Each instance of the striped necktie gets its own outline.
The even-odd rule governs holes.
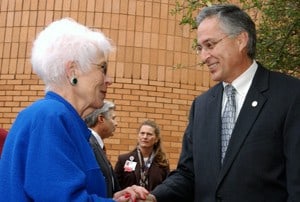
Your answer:
[[[223,160],[225,156],[227,149],[235,123],[236,106],[235,97],[236,92],[235,88],[231,85],[226,85],[224,91],[227,97],[227,102],[226,102],[222,116],[222,124],[221,143],[221,163],[223,163]]]

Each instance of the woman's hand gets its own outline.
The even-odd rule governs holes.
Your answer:
[[[135,202],[138,200],[136,199],[141,199],[142,201],[146,199],[146,198],[149,193],[145,188],[140,186],[134,185],[131,186],[126,188],[120,191],[115,193],[113,199],[117,202]]]

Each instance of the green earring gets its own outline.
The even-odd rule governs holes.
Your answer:
[[[76,77],[73,77],[70,82],[71,82],[71,85],[74,86],[78,83],[78,81]]]

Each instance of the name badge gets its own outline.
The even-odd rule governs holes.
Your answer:
[[[126,160],[124,167],[124,171],[127,172],[131,172],[135,170],[137,163],[137,162]]]

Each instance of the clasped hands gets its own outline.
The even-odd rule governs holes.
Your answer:
[[[113,199],[117,202],[156,202],[156,201],[155,197],[151,194],[143,187],[135,185],[130,186],[120,191],[115,193]]]

